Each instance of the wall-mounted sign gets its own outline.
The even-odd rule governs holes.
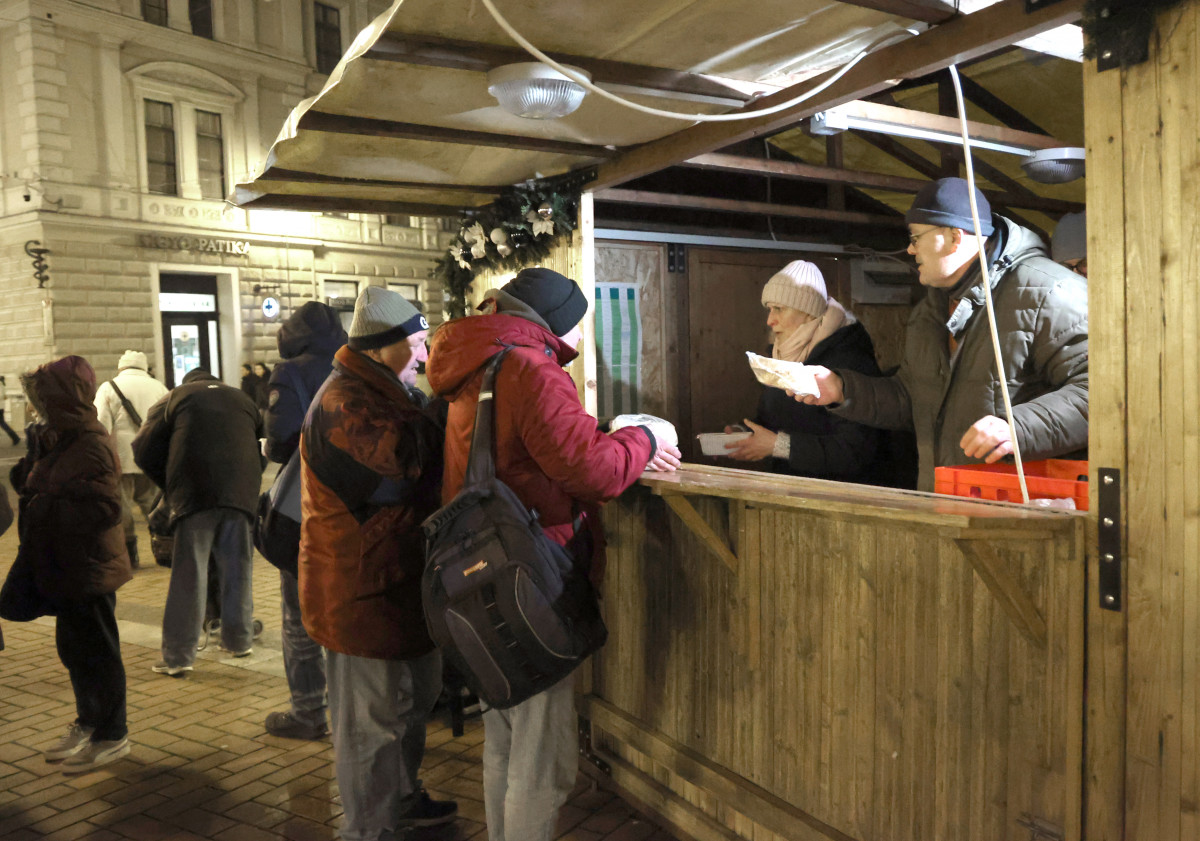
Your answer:
[[[196,236],[173,236],[149,234],[138,235],[138,246],[143,248],[210,253],[222,253],[240,256],[249,256],[250,241],[244,241]]]
[[[216,312],[216,296],[211,294],[159,292],[159,309],[163,312]]]
[[[266,297],[263,301],[261,307],[262,314],[268,319],[275,319],[280,313],[281,308],[279,301],[273,297]]]

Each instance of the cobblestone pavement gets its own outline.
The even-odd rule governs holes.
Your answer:
[[[129,757],[85,775],[68,777],[42,759],[41,751],[61,737],[74,718],[74,703],[68,677],[55,652],[53,619],[2,624],[7,650],[0,652],[0,838],[4,841],[123,841],[280,841],[334,841],[342,814],[329,741],[310,742],[269,737],[262,725],[267,712],[288,708],[280,645],[278,576],[274,568],[256,555],[254,571],[255,614],[266,627],[251,656],[239,659],[224,656],[215,643],[199,654],[195,671],[180,679],[153,674],[149,667],[159,659],[160,624],[169,571],[153,565],[144,525],[140,523],[142,568],[118,594],[117,612],[128,687],[128,718],[133,749]],[[454,824],[434,830],[413,830],[408,840],[486,839],[482,793],[482,723],[468,719],[464,736],[453,739],[447,719],[430,721],[422,779],[435,798],[456,798],[460,815]],[[581,774],[575,791],[560,815],[559,838],[574,841],[671,841],[674,837],[635,813],[631,807]],[[16,526],[0,539],[0,581],[17,550]],[[0,476],[7,477],[12,451],[0,454]]]

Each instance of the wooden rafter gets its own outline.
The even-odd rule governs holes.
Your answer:
[[[831,210],[734,199],[611,188],[595,192],[595,201],[601,202],[737,213],[753,214],[851,224],[893,227],[902,227],[903,221],[902,217],[860,212]]]
[[[372,48],[365,54],[366,58],[418,65],[460,69],[483,73],[502,65],[535,60],[520,47],[491,44],[417,34],[388,31],[383,34]],[[581,68],[590,74],[594,82],[625,85],[697,97],[744,103],[752,99],[749,95],[705,76],[689,72],[561,53],[547,52],[555,61]]]
[[[1022,113],[972,79],[960,73],[960,77],[964,97],[1010,127],[1018,130],[1040,134],[1049,134],[1045,130]]]
[[[969,16],[960,16],[912,38],[869,55],[821,93],[797,105],[769,115],[736,122],[705,123],[623,152],[618,158],[600,166],[592,188],[610,187],[667,167],[678,162],[753,137],[774,134],[819,111],[888,89],[894,79],[924,76],[955,62],[961,63],[1017,41],[1079,19],[1084,0],[1060,0],[1025,14],[1025,0],[1004,0]],[[766,97],[756,103],[756,108],[765,108],[788,101],[823,82],[830,74],[826,74]]]
[[[262,182],[318,183],[367,187],[382,187],[398,189],[413,189],[434,191],[475,193],[483,195],[498,195],[503,188],[497,185],[478,185],[438,182],[424,182],[369,178],[356,178],[272,167],[263,172],[256,180]]]
[[[908,18],[913,20],[936,24],[945,22],[957,14],[954,6],[938,0],[840,0],[843,4],[866,8]]]
[[[436,217],[460,215],[470,207],[454,205],[324,196],[274,194],[265,196],[242,203],[241,207],[279,209],[313,212],[346,212],[379,214],[383,215],[394,214]]]
[[[905,193],[915,193],[927,184],[928,180],[863,171],[848,170],[835,167],[713,153],[687,160],[682,166],[703,169],[775,177],[833,185],[884,190]],[[1013,206],[1062,213],[1083,210],[1082,203],[1042,197],[1035,194],[1026,196],[994,191],[984,191],[990,202],[1002,206]]]
[[[542,138],[458,129],[312,111],[307,111],[298,123],[301,130],[348,134],[504,148],[553,153],[595,159],[609,159],[619,153],[603,146]]]

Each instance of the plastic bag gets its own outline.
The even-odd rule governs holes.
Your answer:
[[[644,426],[649,427],[659,441],[670,446],[678,446],[678,434],[673,424],[666,420],[658,417],[646,414],[623,414],[614,418],[609,427],[612,432],[622,428],[633,426]]]

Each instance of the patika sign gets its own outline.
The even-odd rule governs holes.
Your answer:
[[[174,236],[143,234],[138,237],[138,247],[180,251],[230,254],[240,256],[249,256],[250,241],[243,241],[195,236]]]

